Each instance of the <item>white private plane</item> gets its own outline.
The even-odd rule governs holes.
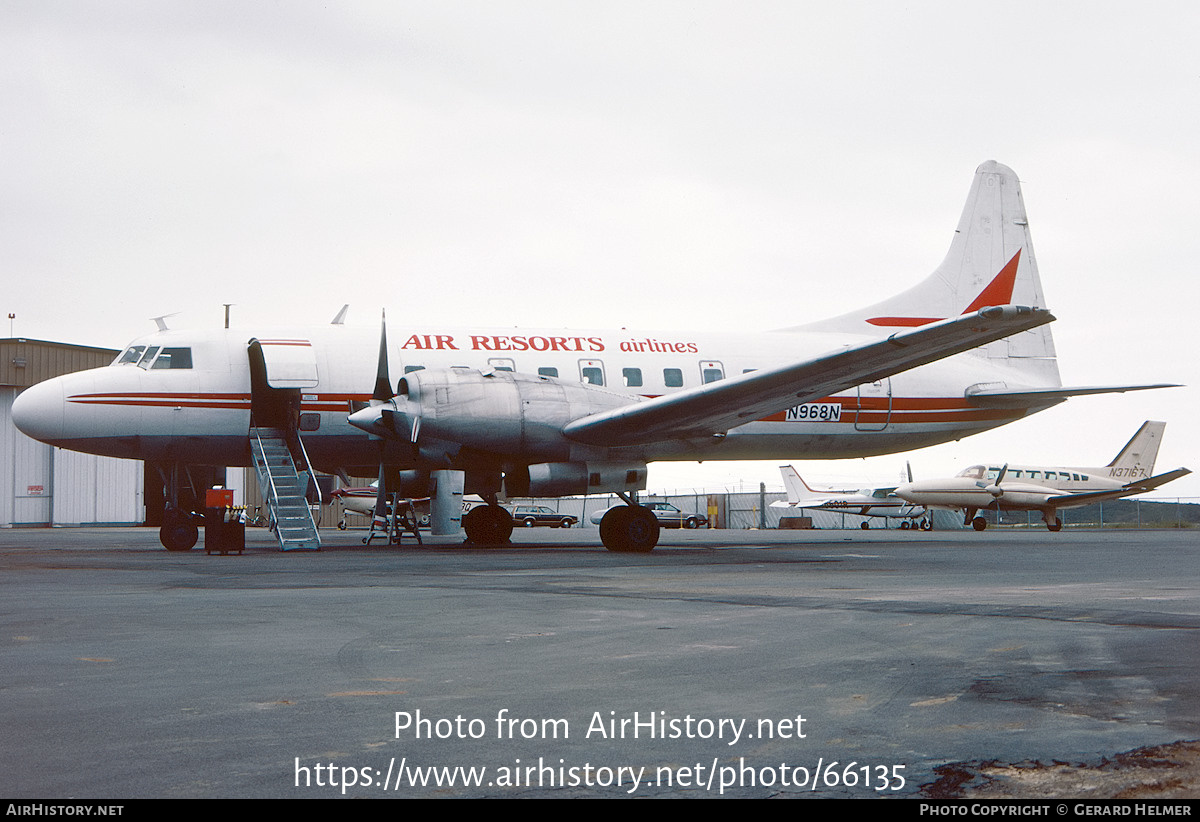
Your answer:
[[[965,523],[982,532],[987,526],[987,520],[976,514],[980,510],[1035,510],[1041,512],[1049,531],[1059,531],[1062,525],[1056,510],[1144,493],[1189,473],[1189,469],[1181,468],[1156,476],[1151,476],[1165,426],[1163,422],[1145,421],[1134,436],[1107,466],[1086,468],[1013,465],[993,466],[973,465],[952,478],[932,479],[906,483],[894,489],[896,497],[915,505],[963,510]]]
[[[916,505],[895,495],[896,486],[872,488],[835,490],[829,489],[814,489],[802,478],[792,465],[779,467],[789,499],[771,503],[772,507],[800,510],[814,509],[853,514],[866,517],[878,517],[900,520],[900,529],[930,528],[929,520],[922,519],[928,511],[923,505]],[[860,527],[867,531],[870,526],[865,520]],[[912,481],[911,466],[908,470],[908,481]]]

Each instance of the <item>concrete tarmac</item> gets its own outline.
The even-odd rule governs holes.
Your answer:
[[[327,532],[321,553],[281,554],[266,531],[250,528],[246,555],[168,554],[151,528],[0,530],[0,736],[0,796],[17,798],[734,796],[907,797],[929,795],[942,767],[955,762],[1098,762],[1134,748],[1200,738],[1200,539],[1188,531],[786,532],[667,532],[650,555],[615,555],[599,547],[596,529],[518,530],[508,548],[362,546],[362,532]]]

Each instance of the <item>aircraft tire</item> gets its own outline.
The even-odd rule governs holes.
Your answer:
[[[921,530],[928,531],[932,531],[932,524],[931,520],[922,520],[920,527],[921,527]]]
[[[899,526],[899,530],[910,530],[910,525],[908,521],[902,521]]]
[[[490,505],[482,505],[471,509],[462,519],[462,525],[466,533],[468,541],[476,545],[501,545],[509,543],[514,525],[511,515],[502,507]]]
[[[864,520],[860,525],[860,530],[870,530],[870,523]]]
[[[652,551],[659,539],[660,525],[652,512],[640,506],[621,506],[611,509],[602,519],[600,525],[601,539],[607,549],[614,552],[646,553]]]
[[[977,531],[984,531],[987,526],[987,521],[985,518],[976,516],[971,522],[973,528]]]
[[[198,539],[198,528],[189,514],[174,508],[168,508],[164,513],[164,521],[160,528],[159,536],[161,544],[169,551],[188,551],[194,547]]]
[[[1049,531],[1053,532],[1057,532],[1061,530],[1062,526],[1062,522],[1060,518],[1055,517],[1054,523],[1047,523],[1047,527]]]

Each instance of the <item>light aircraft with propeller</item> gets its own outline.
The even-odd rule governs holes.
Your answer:
[[[602,541],[612,551],[648,551],[658,542],[658,521],[636,501],[652,461],[849,458],[899,452],[950,441],[1024,418],[1073,396],[1156,387],[1151,385],[1064,387],[1060,377],[1019,181],[1013,170],[989,160],[978,168],[949,250],[934,274],[894,297],[840,317],[761,333],[485,328],[472,325],[423,327],[411,311],[396,334],[346,326],[343,311],[330,325],[273,329],[162,330],[133,341],[110,366],[61,376],[30,387],[16,399],[11,415],[21,431],[44,442],[78,451],[150,461],[162,472],[166,504],[160,538],[169,549],[184,550],[196,542],[196,525],[181,500],[187,465],[248,466],[271,448],[305,466],[344,477],[382,477],[377,493],[430,498],[433,535],[462,534],[477,544],[505,543],[514,525],[500,498],[615,493],[627,504],[611,510],[599,527]],[[479,494],[487,503],[462,514],[463,493]],[[273,478],[260,473],[260,483],[282,496]]]
[[[899,527],[903,530],[922,528],[929,531],[931,525],[925,517],[927,510],[923,505],[916,505],[895,495],[896,485],[886,487],[838,490],[811,488],[791,464],[780,468],[788,499],[770,503],[772,507],[797,510],[812,509],[899,520]],[[908,483],[913,481],[911,466],[907,466]],[[864,530],[868,530],[871,524],[864,520],[859,526]]]
[[[1004,464],[1000,466],[973,465],[952,478],[929,479],[905,483],[894,490],[895,496],[912,504],[964,511],[964,522],[978,531],[986,530],[987,520],[977,514],[981,510],[1012,511],[1040,511],[1049,531],[1060,531],[1062,526],[1057,510],[1145,493],[1192,472],[1183,467],[1157,476],[1151,476],[1166,423],[1147,420],[1112,461],[1104,467],[1053,467]]]

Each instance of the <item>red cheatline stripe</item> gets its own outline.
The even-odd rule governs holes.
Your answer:
[[[840,423],[884,422],[889,419],[894,423],[981,421],[1021,417],[1025,409],[981,409],[962,398],[914,398],[892,397],[890,403],[888,398],[825,398],[815,403],[838,404],[842,407]],[[173,394],[149,392],[76,394],[68,399],[72,403],[120,406],[205,408],[227,410],[246,410],[252,401],[248,394],[224,393],[191,393]],[[302,409],[310,411],[338,412],[347,410],[349,401],[367,401],[367,394],[326,394],[302,403]],[[786,411],[762,417],[759,421],[786,422]]]
[[[823,424],[846,424],[874,422],[879,423],[890,420],[891,424],[937,422],[982,421],[1002,419],[1014,419],[1024,416],[1026,409],[996,409],[982,410],[950,409],[916,412],[910,412],[893,410],[890,415],[885,411],[859,411],[853,408],[849,408],[843,411],[840,420],[799,420],[795,422],[813,422]],[[787,422],[786,412],[781,412],[757,420],[764,422]]]

